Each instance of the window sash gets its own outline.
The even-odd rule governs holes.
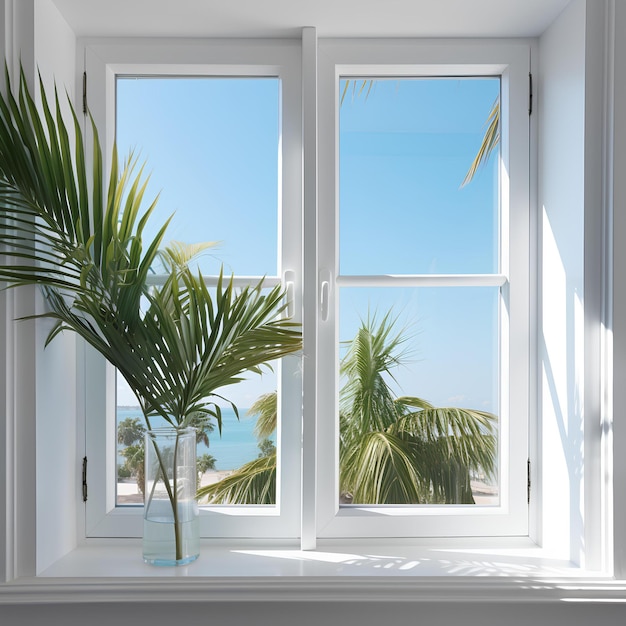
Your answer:
[[[317,399],[318,415],[333,417],[318,420],[316,533],[319,538],[341,537],[396,536],[408,537],[528,535],[526,479],[530,385],[529,336],[530,261],[529,250],[529,145],[527,95],[529,53],[526,46],[487,43],[480,46],[452,42],[446,46],[425,42],[404,42],[389,46],[382,42],[360,41],[340,42],[320,41],[319,102],[319,178],[320,212],[317,238],[320,282],[326,283],[324,298],[329,302],[328,311],[318,317],[318,360]],[[499,428],[500,450],[500,504],[488,507],[447,505],[397,506],[339,506],[338,374],[338,290],[343,287],[493,286],[500,288],[501,423]],[[339,274],[338,225],[338,114],[341,95],[339,85],[341,77],[490,76],[501,76],[501,110],[500,273],[481,275],[405,275],[354,276]]]
[[[301,256],[299,239],[291,234],[301,230],[300,198],[301,194],[301,94],[299,72],[299,47],[291,41],[268,46],[247,42],[195,45],[112,44],[95,42],[85,46],[89,107],[102,136],[106,164],[110,163],[115,134],[115,82],[118,75],[278,77],[281,81],[280,107],[281,119],[279,166],[279,244],[278,275],[265,277],[236,276],[235,285],[255,284],[261,279],[266,286],[290,282],[293,286],[295,320],[300,318]],[[279,413],[285,417],[280,420],[277,442],[281,446],[276,506],[213,506],[201,508],[200,528],[201,536],[297,537],[299,533],[300,469],[299,447],[300,437],[299,421],[289,417],[299,413],[301,404],[300,363],[298,356],[284,358],[276,370],[280,386]],[[129,536],[140,537],[143,531],[143,508],[139,506],[115,507],[115,486],[112,479],[115,474],[115,372],[99,355],[87,348],[85,353],[86,399],[86,453],[89,469],[89,496],[86,508],[85,532],[88,537]],[[215,284],[216,277],[206,276],[206,284]],[[157,285],[160,277],[154,276],[150,279]]]

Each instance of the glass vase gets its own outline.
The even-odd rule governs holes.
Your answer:
[[[186,565],[199,557],[199,514],[196,498],[196,448],[197,444],[195,428],[177,429],[171,427],[148,430],[145,436],[145,471],[143,553],[144,562],[164,566]]]

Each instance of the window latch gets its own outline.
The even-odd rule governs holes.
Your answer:
[[[293,319],[295,311],[294,295],[295,273],[293,270],[286,270],[283,277],[283,281],[285,289],[286,307],[286,316]]]
[[[320,301],[320,311],[321,319],[324,323],[328,320],[330,303],[330,283],[331,285],[330,271],[325,269],[320,272],[320,291],[319,295]]]

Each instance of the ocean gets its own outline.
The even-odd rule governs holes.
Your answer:
[[[256,419],[247,416],[247,409],[239,409],[240,420],[238,420],[233,410],[225,408],[222,411],[222,434],[221,438],[216,424],[215,430],[208,435],[210,444],[208,448],[202,443],[198,445],[197,452],[198,456],[207,453],[211,454],[216,460],[216,470],[233,470],[258,457],[259,453],[258,442],[253,433]],[[117,422],[127,418],[139,418],[141,423],[145,425],[142,413],[139,407],[117,407]],[[164,425],[162,420],[157,424],[153,418],[151,422],[153,427]],[[123,458],[118,454],[118,461],[123,463]]]

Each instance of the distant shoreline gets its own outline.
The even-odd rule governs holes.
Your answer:
[[[248,409],[240,409],[241,420],[238,418],[232,409],[224,408],[222,414],[223,433],[221,437],[217,427],[208,435],[209,443],[208,447],[203,440],[198,441],[197,452],[198,457],[208,454],[214,457],[215,461],[214,467],[218,470],[225,470],[239,467],[257,458],[260,452],[258,446],[259,442],[253,431],[257,420],[247,413]],[[134,419],[145,425],[140,407],[128,405],[118,405],[117,416],[118,423],[125,419]],[[159,417],[149,421],[153,427],[168,426],[164,419]],[[124,464],[124,458],[120,455],[121,444],[118,448],[118,464]],[[211,421],[215,424],[215,418]]]

